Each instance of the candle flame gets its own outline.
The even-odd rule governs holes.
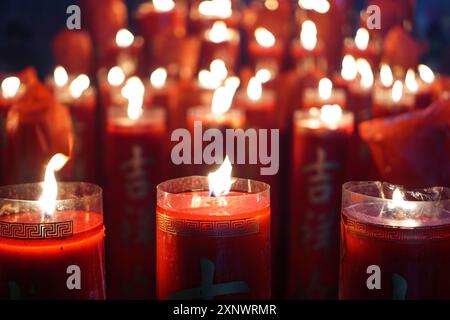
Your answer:
[[[416,75],[413,69],[408,69],[405,79],[405,83],[407,90],[413,93],[417,92],[418,88],[418,83],[416,79]]]
[[[72,81],[69,87],[69,91],[72,97],[76,99],[80,98],[84,91],[89,88],[90,84],[90,80],[88,76],[84,74],[81,74]]]
[[[393,86],[392,89],[392,98],[395,103],[397,103],[401,100],[403,93],[403,85],[401,81],[400,80],[396,80],[398,81],[395,81]]]
[[[227,78],[228,72],[226,65],[224,61],[220,59],[216,59],[212,61],[210,65],[210,69],[211,73],[221,81],[222,81]]]
[[[210,89],[216,89],[220,86],[221,82],[221,79],[219,79],[213,74],[208,70],[200,70],[198,74],[198,80],[200,85],[205,88]]]
[[[133,120],[137,120],[142,115],[143,109],[143,103],[145,91],[144,85],[140,79],[136,76],[129,78],[123,88],[122,87],[121,93],[128,101],[128,106],[127,113],[129,118]]]
[[[226,23],[222,21],[217,21],[213,24],[212,28],[207,31],[207,36],[211,42],[216,43],[221,43],[226,41],[229,40],[229,30],[227,27]]]
[[[172,10],[175,6],[175,4],[173,0],[153,0],[153,4],[156,11],[161,12],[167,12]]]
[[[129,30],[125,29],[121,29],[117,32],[116,37],[116,45],[122,48],[126,48],[130,46],[134,41],[134,36]]]
[[[255,76],[250,79],[247,88],[247,95],[249,99],[253,101],[257,101],[261,99],[262,93],[262,84],[260,80]]]
[[[330,79],[326,78],[322,78],[319,82],[318,88],[319,96],[320,96],[322,100],[327,100],[331,97],[332,93],[333,85]]]
[[[389,65],[385,64],[383,64],[381,65],[380,74],[380,80],[383,86],[386,87],[390,87],[393,83],[394,80],[392,71]]]
[[[232,171],[232,166],[227,155],[224,161],[217,171],[208,174],[209,192],[209,196],[219,197],[223,196],[229,193],[232,183],[231,175]]]
[[[239,88],[240,84],[240,79],[238,77],[234,76],[227,78],[225,82],[225,86],[235,91]]]
[[[358,71],[361,76],[361,86],[367,89],[372,87],[372,86],[374,82],[374,78],[372,70],[370,65],[367,61],[367,60],[360,58],[359,57],[356,61]]]
[[[220,115],[226,113],[230,108],[237,88],[235,81],[231,81],[228,85],[222,86],[216,89],[213,95],[211,109],[212,113],[216,115]]]
[[[122,69],[118,66],[113,66],[109,71],[107,75],[107,80],[110,85],[114,86],[118,86],[122,84],[124,82],[125,78],[125,74]]]
[[[18,77],[12,76],[13,77],[8,77],[3,80],[1,86],[3,98],[14,98],[16,95],[20,87],[21,83],[20,79]]]
[[[263,27],[259,27],[255,29],[254,35],[256,40],[259,45],[263,47],[269,48],[274,46],[276,41],[275,36],[267,29]]]
[[[330,126],[336,126],[340,120],[342,116],[342,109],[339,105],[335,104],[331,105],[324,105],[320,110],[320,119],[324,122]]]
[[[404,200],[404,195],[399,188],[396,188],[393,193],[391,202],[388,202],[388,208],[390,209],[401,208],[405,209],[410,210],[414,209],[416,206],[413,202],[409,202]]]
[[[330,8],[330,3],[326,0],[298,0],[298,5],[302,8],[306,10],[313,10],[319,13],[323,14],[328,12]]]
[[[161,88],[165,86],[167,79],[168,74],[166,69],[162,67],[155,69],[151,74],[150,79],[151,85],[155,88],[161,89]]]
[[[223,18],[223,19],[228,18],[232,16],[232,4],[231,0],[211,0],[207,1],[203,1],[199,3],[198,10],[200,14],[205,16]]]
[[[272,72],[269,70],[265,68],[261,68],[256,72],[255,76],[261,83],[265,83],[269,82],[272,78]]]
[[[431,83],[435,80],[435,76],[432,70],[427,66],[423,64],[420,64],[418,67],[419,75],[422,80],[426,83],[430,84]]]
[[[354,80],[357,76],[358,71],[356,61],[354,57],[350,55],[345,55],[342,61],[342,65],[341,74],[342,78],[348,81]]]
[[[56,86],[61,87],[65,86],[68,82],[69,79],[68,76],[67,72],[64,67],[60,66],[57,66],[54,70],[54,81],[56,85]]]
[[[309,51],[311,51],[316,47],[317,41],[317,29],[315,23],[310,20],[307,20],[302,23],[302,26],[300,36],[300,40],[302,47]]]
[[[52,216],[54,214],[56,207],[56,202],[58,191],[57,180],[56,182],[55,172],[61,170],[68,160],[68,157],[60,153],[53,156],[50,160],[46,168],[43,186],[43,191],[41,196],[39,200],[40,207],[45,211],[46,215]]]
[[[265,0],[264,5],[267,9],[272,11],[277,10],[279,6],[279,2],[276,0]]]
[[[362,51],[367,49],[369,42],[369,33],[367,29],[363,28],[359,28],[357,31],[355,38],[355,44],[358,49]]]

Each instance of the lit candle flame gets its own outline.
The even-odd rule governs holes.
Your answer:
[[[72,97],[76,99],[80,98],[84,91],[89,88],[90,84],[90,80],[88,76],[84,74],[81,74],[72,81],[69,87],[69,91]]]
[[[393,193],[391,202],[388,202],[388,208],[390,209],[401,208],[405,209],[410,210],[414,209],[416,207],[415,203],[406,201],[404,200],[404,196],[400,189],[396,188]]]
[[[153,4],[156,11],[161,12],[167,12],[172,10],[175,6],[175,4],[173,0],[153,0]]]
[[[227,85],[217,88],[214,92],[212,100],[211,109],[212,113],[216,115],[221,115],[227,112],[230,108],[237,88],[236,84],[233,80],[234,83],[229,83],[227,87]]]
[[[217,89],[221,84],[221,79],[218,79],[213,73],[208,70],[200,70],[198,74],[198,79],[199,83],[203,88],[212,89]]]
[[[319,13],[323,14],[328,12],[330,8],[330,3],[326,0],[298,0],[298,5],[302,8],[306,10],[313,10]]]
[[[247,88],[247,95],[249,99],[253,101],[257,101],[261,99],[262,93],[262,84],[260,80],[256,77],[252,77],[249,81]]]
[[[130,46],[134,41],[134,36],[129,30],[125,29],[121,29],[117,32],[116,37],[116,45],[122,48],[126,48]]]
[[[208,174],[209,192],[209,196],[219,197],[223,196],[229,193],[232,183],[231,175],[232,171],[232,166],[227,155],[224,161],[217,171]]]
[[[125,78],[125,74],[122,69],[118,66],[115,66],[110,69],[107,75],[107,80],[110,85],[114,86],[118,86],[122,84],[124,82]]]
[[[44,210],[46,215],[52,216],[56,209],[56,201],[58,192],[58,188],[57,183],[55,176],[55,172],[61,170],[68,160],[68,157],[60,153],[53,155],[46,168],[45,172],[45,176],[43,186],[43,191],[41,196],[39,199],[39,203],[40,207]]]
[[[221,43],[229,40],[229,31],[225,22],[221,21],[217,21],[213,24],[212,28],[207,31],[207,36],[210,41],[214,43]]]
[[[370,64],[364,59],[360,58],[356,60],[358,72],[360,73],[361,77],[361,86],[366,89],[371,88],[374,82],[374,78],[372,70]]]
[[[367,29],[363,28],[359,28],[357,31],[355,38],[355,44],[358,49],[362,51],[367,49],[369,42],[369,33]]]
[[[254,35],[256,40],[259,45],[263,47],[269,48],[274,46],[276,41],[275,37],[270,31],[263,27],[259,27],[255,29]]]
[[[302,23],[302,26],[300,36],[300,40],[302,47],[309,51],[311,51],[316,47],[317,41],[317,29],[315,23],[309,20],[307,20]]]
[[[210,65],[210,69],[211,73],[221,81],[222,81],[227,78],[228,72],[226,65],[224,61],[219,59],[216,59],[212,61]]]
[[[328,125],[331,126],[337,126],[337,125],[340,120],[342,116],[342,109],[339,105],[335,104],[333,105],[324,105],[320,110],[320,119]]]
[[[398,81],[395,81],[393,86],[392,88],[392,92],[391,97],[392,95],[392,100],[396,103],[397,103],[401,100],[403,93],[403,85],[401,81],[400,80],[396,80]]]
[[[128,117],[132,120],[137,120],[142,115],[143,109],[143,103],[145,91],[144,83],[143,85],[142,81],[137,77],[135,76],[128,79],[124,87],[122,88],[121,93],[128,101],[128,107],[127,111]]]
[[[405,79],[405,83],[407,90],[413,93],[417,92],[418,88],[418,83],[416,79],[416,75],[413,69],[408,69]]]
[[[279,2],[276,0],[265,0],[264,5],[267,9],[272,11],[277,10],[279,6]]]
[[[231,0],[210,0],[208,1],[203,1],[199,3],[198,10],[201,15],[212,17],[224,18],[228,18],[232,16],[232,4]]]
[[[255,76],[261,83],[265,83],[269,82],[272,78],[272,73],[270,70],[263,68],[261,69],[260,69],[256,72]]]
[[[330,79],[326,78],[322,78],[319,82],[318,89],[319,95],[322,100],[327,100],[331,97],[332,93],[333,85]]]
[[[56,85],[56,86],[61,87],[65,86],[68,82],[69,78],[67,73],[64,67],[60,66],[57,66],[54,70],[54,81]]]
[[[342,65],[341,74],[342,78],[348,81],[352,81],[352,80],[356,79],[358,71],[356,61],[354,57],[350,55],[345,55],[342,61]]]
[[[240,79],[238,77],[234,76],[227,78],[225,82],[225,86],[235,91],[239,88],[240,84]]]
[[[166,69],[162,67],[155,69],[151,74],[150,79],[151,85],[155,88],[161,89],[162,88],[165,86],[168,74]]]
[[[18,77],[12,76],[13,77],[8,77],[3,80],[1,85],[2,93],[3,97],[8,99],[10,98],[14,98],[16,95],[20,87],[21,83],[20,79]]]
[[[383,86],[386,87],[390,87],[393,83],[394,80],[392,71],[389,65],[385,64],[383,64],[381,65],[380,74],[380,80]]]
[[[435,80],[435,76],[432,70],[427,66],[423,64],[420,64],[418,67],[419,75],[422,80],[426,83],[430,84]]]

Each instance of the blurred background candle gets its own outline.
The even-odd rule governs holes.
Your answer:
[[[450,295],[450,278],[448,274],[450,259],[448,253],[450,249],[450,189],[441,187],[436,187],[423,190],[406,190],[399,186],[378,182],[349,182],[343,185],[341,228],[341,251],[339,299],[392,299],[396,300],[413,299],[448,299]]]
[[[257,27],[254,31],[254,39],[249,42],[248,48],[248,52],[250,61],[253,66],[275,66],[278,73],[281,69],[284,50],[283,45],[279,39],[279,42],[271,31],[263,27]]]
[[[190,15],[190,31],[194,34],[201,35],[206,30],[212,27],[213,24],[217,21],[224,21],[229,28],[237,28],[239,25],[239,14],[237,10],[233,10],[233,4],[231,0],[202,0],[191,6]]]
[[[379,89],[374,91],[373,110],[373,115],[376,117],[383,117],[390,116],[406,112],[414,109],[414,97],[409,94],[406,94],[405,85],[401,80],[396,80],[393,84],[392,88],[388,90]],[[417,91],[417,87],[415,87],[411,90]],[[410,88],[413,86],[409,83]],[[416,82],[415,86],[417,86]]]
[[[302,24],[299,39],[294,41],[292,45],[291,55],[298,69],[307,70],[316,67],[326,70],[326,62],[323,58],[323,44],[318,40],[317,35],[317,30],[316,26],[314,22],[310,20],[305,20]]]
[[[56,154],[48,163],[43,184],[37,183],[0,187],[0,205],[3,209],[0,215],[0,297],[4,299],[106,299],[104,257],[104,230],[102,212],[102,190],[96,185],[81,182],[65,183],[57,183],[54,175],[68,160],[63,154]]]
[[[380,46],[377,41],[370,39],[370,35],[367,29],[363,28],[359,28],[357,31],[354,39],[346,38],[344,44],[344,54],[348,54],[351,55],[357,59],[360,58],[367,60],[373,69],[378,66],[381,54],[381,50]]]
[[[176,84],[173,80],[168,78],[167,70],[163,67],[159,67],[152,72],[150,76],[148,84],[149,84],[148,90],[152,106],[160,107],[166,110],[167,118],[167,122],[168,128],[178,128],[184,120],[183,115],[177,110],[178,92]]]
[[[336,87],[345,91],[347,98],[349,95],[349,87],[350,83],[356,80],[358,75],[357,65],[356,61],[354,57],[350,55],[345,55],[342,60],[340,73],[336,74],[333,79],[333,82]]]
[[[347,159],[353,126],[353,113],[342,110],[339,105],[326,105],[319,109],[302,110],[295,113],[292,152],[293,156],[291,174],[290,195],[291,201],[288,222],[286,226],[289,231],[288,244],[289,252],[288,256],[287,299],[336,299],[338,292],[339,234],[340,193],[341,185],[345,180]]]
[[[427,66],[422,64],[417,67],[418,71],[418,78],[416,73],[415,75],[417,84],[417,89],[414,94],[415,100],[415,109],[421,109],[425,108],[431,104],[434,100],[433,93],[433,86],[435,81],[435,77],[434,72]]]
[[[303,96],[302,109],[318,108],[326,104],[337,104],[344,108],[346,107],[346,99],[345,90],[333,88],[333,84],[329,78],[323,78],[319,81],[319,85],[317,89],[310,88],[306,88]]]
[[[107,215],[105,221],[106,226],[111,234],[116,236],[107,238],[106,245],[107,251],[108,297],[112,299],[153,299],[155,292],[155,219],[151,213],[155,208],[155,187],[166,175],[166,164],[169,160],[165,152],[166,134],[166,124],[165,113],[162,109],[154,108],[143,108],[144,90],[144,85],[137,77],[133,77],[128,80],[123,89],[123,94],[128,100],[128,108],[119,107],[112,107],[109,111],[106,136],[105,176],[106,182],[105,193],[107,197],[106,205]]]
[[[166,181],[158,186],[157,193],[157,298],[186,300],[199,299],[205,300],[220,299],[270,299],[271,295],[270,267],[271,263],[270,252],[270,201],[269,186],[260,182],[243,179],[231,179],[231,166],[227,157],[219,170],[206,177],[195,176]]]

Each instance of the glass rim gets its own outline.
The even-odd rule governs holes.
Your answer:
[[[57,183],[58,187],[58,194],[61,188],[67,187],[71,187],[80,186],[87,188],[91,188],[92,192],[88,194],[83,194],[82,196],[72,197],[61,199],[56,198],[56,203],[60,204],[62,203],[69,202],[75,200],[86,200],[93,199],[98,197],[102,197],[103,192],[102,188],[98,185],[93,183],[87,182],[66,182],[62,181]],[[0,200],[2,201],[18,203],[33,203],[37,204],[41,201],[38,199],[27,199],[7,197],[3,197],[2,194],[6,191],[11,190],[15,190],[17,191],[29,189],[39,186],[43,186],[43,182],[33,182],[35,183],[14,184],[10,185],[0,186]]]
[[[195,189],[191,189],[177,192],[173,192],[165,188],[172,183],[183,180],[189,180],[193,181],[196,179],[201,180],[207,184],[208,184],[208,176],[192,175],[194,176],[190,176],[166,180],[158,184],[156,188],[157,192],[157,197],[162,196],[160,195],[166,196],[168,195],[185,198],[183,197],[189,198],[193,196],[186,192],[203,191],[209,191],[209,188]],[[255,192],[247,191],[246,194],[233,196],[233,199],[237,200],[250,197],[248,196],[262,196],[267,193],[270,197],[270,185],[264,182],[251,179],[243,178],[238,178],[232,177],[233,182],[230,189],[230,192],[235,191],[245,191],[241,190],[233,190],[233,186],[238,182],[244,183],[245,181],[249,185],[252,183],[256,184],[262,189]],[[199,199],[217,199],[219,202],[222,197],[202,196],[198,196]]]
[[[347,193],[358,195],[367,199],[371,199],[375,201],[393,201],[393,198],[387,198],[380,196],[376,196],[365,193],[360,190],[355,190],[356,187],[361,188],[359,187],[379,185],[381,191],[381,187],[386,186],[395,188],[399,188],[403,192],[429,192],[433,190],[438,190],[447,195],[448,196],[442,199],[430,200],[425,199],[421,200],[418,199],[414,200],[409,199],[405,199],[402,201],[413,203],[430,204],[438,202],[450,202],[450,188],[442,186],[438,186],[426,188],[410,188],[403,185],[379,181],[347,181],[342,186],[342,194]]]

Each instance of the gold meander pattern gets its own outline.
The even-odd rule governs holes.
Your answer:
[[[390,227],[373,226],[345,217],[344,218],[345,227],[349,233],[369,238],[375,238],[389,240],[424,240],[441,239],[450,237],[449,227],[443,227],[439,226],[431,227],[415,228],[414,230],[410,229]]]
[[[259,223],[258,218],[239,219],[220,221],[203,221],[183,219],[173,218],[161,213],[157,213],[157,226],[159,230],[176,235],[187,236],[191,236],[200,235],[210,237],[231,237],[255,234],[259,232]]]
[[[68,237],[73,235],[73,221],[69,221],[46,223],[24,223],[6,222],[0,221],[0,237],[8,238],[21,239],[48,239],[61,238]]]

